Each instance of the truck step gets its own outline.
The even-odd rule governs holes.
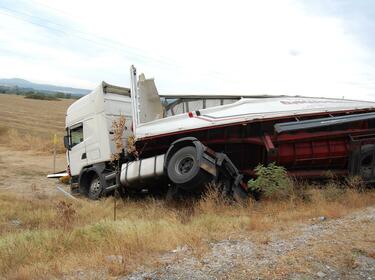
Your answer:
[[[108,187],[103,190],[103,192],[107,193],[116,189],[118,186],[119,185],[115,184],[113,185]]]
[[[116,172],[111,172],[113,173],[109,173],[109,174],[105,176],[105,180],[108,181],[115,179],[116,175]]]

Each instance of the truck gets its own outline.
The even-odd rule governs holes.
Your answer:
[[[225,195],[240,200],[247,197],[247,181],[256,176],[255,171],[256,166],[273,162],[286,168],[290,176],[301,178],[323,178],[328,171],[338,176],[361,176],[366,183],[375,182],[375,102],[341,99],[278,95],[184,95],[180,94],[166,95],[159,94],[154,79],[146,79],[144,74],[138,75],[133,65],[130,70],[131,84],[129,88],[115,86],[103,82],[93,91],[72,104],[67,110],[64,143],[67,150],[68,171],[71,177],[71,190],[95,199],[119,189],[120,193],[163,192],[172,197],[180,192],[191,194],[201,193],[210,182]],[[133,145],[134,153],[123,149],[119,158],[113,158],[116,148],[113,142],[114,133],[112,123],[121,116],[125,118],[125,128],[121,137],[124,146]]]

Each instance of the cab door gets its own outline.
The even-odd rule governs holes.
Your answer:
[[[87,158],[83,129],[83,125],[84,124],[80,123],[69,128],[70,148],[69,153],[69,157],[70,169],[72,176],[74,176],[79,175],[79,174],[83,167],[87,165]]]

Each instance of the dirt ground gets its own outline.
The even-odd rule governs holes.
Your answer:
[[[53,172],[53,155],[39,155],[32,151],[15,151],[4,145],[0,145],[0,192],[17,193],[26,195],[39,190],[48,195],[60,195],[56,188],[57,186],[64,187],[62,184],[59,184],[57,179],[50,179],[46,178],[46,175]],[[66,159],[64,154],[58,154],[56,160],[56,172],[61,171],[66,169]]]

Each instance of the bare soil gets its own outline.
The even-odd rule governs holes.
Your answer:
[[[54,195],[59,194],[55,187],[62,186],[57,179],[48,179],[46,175],[53,172],[53,155],[39,155],[32,151],[19,151],[13,150],[4,145],[0,145],[0,192],[14,193],[26,195],[29,195],[38,191],[48,195]],[[64,154],[58,154],[56,160],[56,172],[66,170],[66,159]]]

